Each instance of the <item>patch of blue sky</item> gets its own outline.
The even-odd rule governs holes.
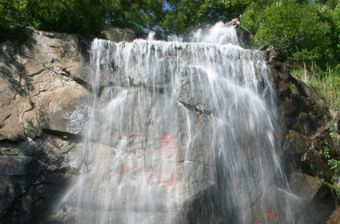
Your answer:
[[[165,2],[163,6],[163,8],[165,11],[170,10],[171,10],[172,6],[171,8],[171,4],[166,1]]]

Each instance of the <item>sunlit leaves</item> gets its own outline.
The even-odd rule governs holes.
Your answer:
[[[272,44],[277,48],[282,56],[286,57],[290,57],[301,63],[316,63],[322,67],[326,67],[335,63],[336,48],[334,50],[334,42],[336,41],[334,37],[334,27],[332,19],[327,10],[322,10],[321,6],[316,4],[312,4],[305,1],[296,1],[290,0],[281,5],[280,1],[273,1],[272,4],[264,7],[261,14],[256,13],[260,6],[257,5],[248,9],[241,17],[241,24],[246,27],[254,34],[253,41],[256,46]]]
[[[168,2],[172,9],[168,11],[165,18],[162,22],[162,26],[166,32],[171,33],[182,33],[187,32],[195,28],[220,21],[227,21],[237,17],[244,11],[251,1],[247,0],[183,0],[179,1],[175,0],[170,0],[166,2]]]

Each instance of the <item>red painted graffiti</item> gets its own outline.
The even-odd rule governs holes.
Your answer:
[[[114,170],[117,170],[111,172],[107,180],[111,180],[111,177],[116,174],[118,176],[117,180],[118,184],[129,180],[133,181],[140,175],[146,178],[146,184],[151,185],[166,186],[170,188],[174,187],[176,184],[176,173],[174,170],[175,165],[173,160],[176,156],[177,151],[176,144],[177,139],[166,132],[161,139],[155,140],[159,142],[158,143],[155,150],[152,151],[152,155],[147,155],[156,160],[160,160],[159,163],[163,165],[159,169],[159,171],[155,170],[155,168],[149,167],[147,174],[144,170],[143,163],[138,163],[139,160],[133,154],[128,155],[127,158],[128,162],[122,163],[118,168],[114,165]],[[165,174],[163,170],[167,170]],[[128,178],[131,176],[132,178]],[[126,176],[129,175],[129,177]]]
[[[269,221],[273,221],[277,216],[270,208],[265,214],[266,219]]]
[[[150,173],[147,180],[147,184],[150,185],[165,185],[170,188],[174,187],[176,184],[176,173],[174,172],[171,173],[171,175],[168,180],[163,180],[162,174],[158,174],[151,172],[153,173]]]
[[[148,185],[159,185],[161,183],[162,179],[162,175],[157,175],[153,173],[150,173],[147,180]]]
[[[170,136],[169,134],[165,134],[159,141],[160,147],[158,152],[160,153],[162,157],[169,160],[173,158],[176,154],[177,153],[176,142],[176,137]]]
[[[123,164],[120,166],[119,176],[118,183],[120,184],[122,181],[124,177],[128,172],[129,170],[127,165]]]
[[[174,172],[173,171],[170,178],[167,182],[167,186],[170,187],[174,187],[176,183],[176,173]]]

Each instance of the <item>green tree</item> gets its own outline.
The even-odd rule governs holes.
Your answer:
[[[62,32],[68,32],[86,34],[97,33],[104,28],[105,20],[105,11],[102,3],[98,0],[85,0],[81,1],[77,0],[30,0],[28,4],[27,11],[31,17],[30,22],[33,26],[39,29],[46,30],[52,30]]]
[[[165,33],[184,33],[203,25],[210,24],[214,23],[218,21],[227,21],[238,17],[247,7],[251,1],[249,0],[234,0],[230,1],[220,0],[180,0],[182,1],[174,0],[169,0],[168,3],[171,9],[167,11],[165,18],[161,24],[164,29]]]
[[[141,32],[145,30],[159,28],[159,22],[163,16],[163,10],[164,0],[146,0],[142,1],[134,0],[0,0],[0,29],[8,29],[25,26],[32,26],[38,29],[74,33],[78,33],[88,35],[97,35],[105,28],[110,26],[129,27]]]
[[[337,4],[339,5],[337,5],[332,13],[332,18],[334,22],[335,29],[334,33],[335,37],[336,53],[336,57],[335,59],[337,62],[337,70],[340,71],[340,3]]]
[[[333,9],[334,9],[339,2],[338,0],[318,0],[315,2],[322,4],[320,5],[324,5]]]
[[[322,67],[326,67],[329,62],[333,63],[335,53],[333,48],[334,40],[332,33],[332,26],[329,22],[327,12],[320,11],[317,4],[304,3],[303,1],[290,1],[283,4],[278,1],[274,1],[271,5],[264,8],[262,14],[256,14],[256,8],[249,8],[241,18],[241,24],[248,28],[254,35],[253,39],[255,46],[273,44],[279,51],[282,56],[287,57],[291,57],[300,62],[317,63]]]
[[[109,10],[106,16],[106,21],[110,26],[127,27],[131,28],[138,32],[144,32],[152,30],[156,31],[161,29],[160,22],[163,18],[165,13],[163,9],[165,2],[164,0],[146,0],[142,1],[134,0],[119,0],[113,1],[108,0],[106,6]]]
[[[6,28],[6,29],[10,28],[14,28],[20,26],[26,25],[29,23],[27,19],[27,10],[28,0],[0,0],[0,28]]]

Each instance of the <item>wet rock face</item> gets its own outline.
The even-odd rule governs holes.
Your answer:
[[[218,223],[225,220],[235,224],[265,220],[263,214],[267,212],[270,219],[277,217],[276,212],[282,210],[281,223],[292,217],[285,217],[287,194],[278,191],[272,183],[281,178],[272,179],[277,170],[271,155],[274,143],[272,115],[272,86],[266,68],[262,52],[247,50],[238,45],[237,35],[232,27],[220,23],[213,28],[227,37],[219,40],[222,45],[216,45],[211,39],[218,36],[211,32],[201,38],[197,35],[192,43],[161,42],[137,40],[132,43],[114,43],[98,40],[94,41],[91,62],[93,85],[102,88],[95,105],[92,120],[94,125],[89,135],[104,145],[109,145],[116,149],[111,152],[101,147],[89,147],[90,158],[94,168],[86,175],[81,191],[75,192],[75,197],[86,195],[77,201],[76,208],[80,209],[76,223],[92,223],[96,220],[109,220],[114,223],[172,223],[172,216],[179,218],[178,211],[183,212],[184,218],[177,223]],[[106,178],[108,170],[115,170]],[[267,163],[262,166],[259,157]],[[96,214],[90,210],[100,210]],[[117,194],[109,194],[112,190]]]
[[[43,223],[60,200],[66,188],[78,173],[81,161],[75,160],[77,152],[82,149],[82,134],[87,118],[87,101],[92,91],[86,74],[88,61],[88,43],[77,36],[27,30],[28,39],[22,44],[11,41],[0,44],[0,217],[0,223]],[[335,153],[335,147],[329,136],[329,127],[335,121],[337,116],[311,89],[290,75],[288,67],[277,59],[273,50],[267,50],[269,67],[275,83],[281,119],[285,127],[282,143],[286,145],[284,153],[287,164],[292,165],[286,167],[294,193],[301,194],[308,206],[313,208],[314,214],[323,213],[321,217],[316,214],[318,223],[337,223],[340,212],[330,205],[332,200],[331,192],[313,176],[321,174],[325,177],[330,177],[331,173],[321,151],[325,146]],[[194,192],[184,203],[190,204],[190,210],[185,215],[188,220],[197,220],[195,224],[200,223],[223,223],[219,215],[220,211],[201,207],[213,201],[218,204],[220,199],[215,197],[213,188],[203,186],[200,193]],[[183,91],[178,107],[193,113],[195,130],[200,130],[212,112],[200,109],[211,107],[204,94],[190,95]],[[148,80],[138,80],[137,76],[120,81],[123,87],[128,86],[133,93],[135,89],[144,89],[146,94],[150,91],[166,92],[168,80],[159,80],[159,89],[149,89]],[[60,212],[58,220],[50,219],[50,223],[67,223],[62,220],[72,220],[73,208],[65,208]],[[204,144],[195,146],[201,154],[190,154],[193,161],[198,159],[203,163],[207,158]],[[187,136],[179,132],[176,144],[182,148]],[[204,216],[198,220],[197,213],[209,212],[216,215],[208,218]],[[184,125],[186,113],[178,115],[178,122]],[[136,137],[131,140],[132,145],[140,144],[144,140]],[[247,37],[247,33],[240,30],[237,35]],[[203,173],[196,165],[190,169]],[[324,205],[323,210],[318,207],[321,201]],[[193,180],[200,179],[199,175],[191,177]],[[102,85],[100,91],[105,92],[106,88]],[[176,169],[182,169],[180,161]],[[134,37],[127,35],[129,41]],[[160,134],[160,140],[166,136]],[[204,135],[195,136],[203,139]],[[201,105],[195,102],[206,102]],[[134,102],[131,98],[131,108]],[[106,147],[112,147],[104,142]],[[179,154],[178,161],[183,156]],[[241,46],[247,46],[245,42]]]

